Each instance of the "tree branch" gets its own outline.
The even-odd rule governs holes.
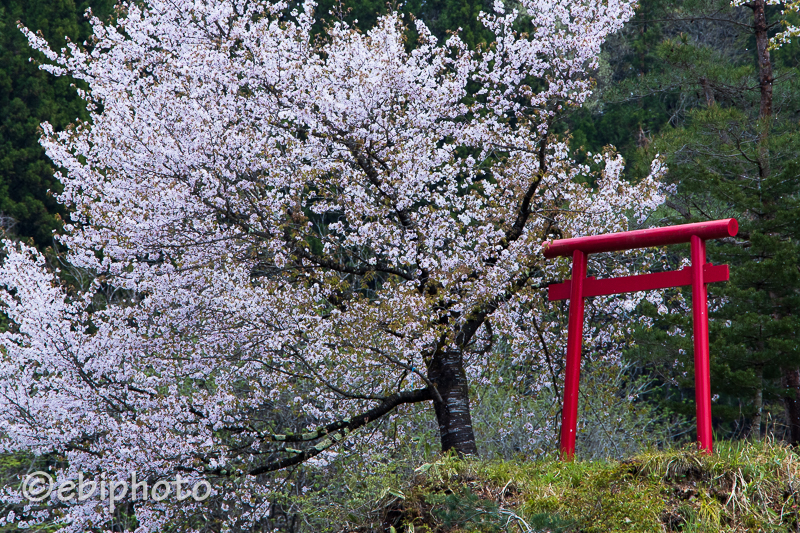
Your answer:
[[[518,211],[516,220],[510,229],[506,233],[505,238],[501,241],[501,245],[506,248],[513,242],[521,236],[525,225],[530,215],[530,207],[531,201],[543,178],[546,171],[546,152],[547,144],[546,139],[543,139],[540,145],[538,154],[539,164],[539,170],[536,177],[531,183],[523,198]]]
[[[284,451],[295,455],[284,459],[276,460],[248,471],[248,475],[255,476],[278,470],[301,463],[319,454],[345,439],[356,430],[386,415],[399,405],[411,403],[417,403],[434,399],[430,386],[427,388],[401,392],[385,398],[380,405],[354,417],[330,424],[323,429],[335,427],[335,429],[319,434],[316,438],[325,435],[329,436],[313,447],[303,450],[284,449]],[[217,469],[211,473],[220,475],[223,469]],[[285,440],[295,442],[304,440],[302,438],[295,441]],[[317,434],[318,430],[309,435]]]

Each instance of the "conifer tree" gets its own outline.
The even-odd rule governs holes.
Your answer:
[[[665,39],[658,45],[656,69],[621,88],[641,98],[660,93],[676,102],[669,120],[651,145],[639,148],[643,158],[657,151],[668,156],[669,180],[677,185],[677,192],[667,203],[672,212],[661,223],[680,223],[736,216],[740,223],[739,236],[720,243],[709,243],[709,261],[731,264],[731,282],[709,287],[716,309],[712,314],[712,390],[722,397],[713,409],[718,422],[732,421],[744,414],[747,421],[737,429],[758,437],[764,422],[763,410],[766,404],[782,405],[789,431],[786,437],[794,444],[800,443],[800,412],[797,401],[800,384],[797,332],[800,328],[800,168],[797,163],[800,139],[797,111],[800,101],[797,89],[799,46],[774,37],[782,22],[791,29],[791,18],[782,21],[782,8],[760,0],[732,6],[725,2],[705,0],[697,2],[684,2],[657,14]],[[655,349],[658,344],[667,340],[663,335],[643,341],[647,350],[660,352],[664,360],[679,360],[674,376],[680,381],[691,368],[691,344],[671,338],[674,349]],[[673,333],[692,330],[688,320],[676,321],[674,317],[661,323]]]

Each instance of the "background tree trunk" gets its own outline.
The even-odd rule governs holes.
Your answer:
[[[768,142],[772,119],[773,95],[773,71],[769,48],[768,26],[766,18],[766,0],[756,0],[750,5],[753,10],[754,23],[753,27],[758,55],[758,79],[760,90],[760,99],[759,118],[762,122],[760,126],[758,167],[759,165],[759,176],[762,180],[768,178],[770,173],[769,148]]]
[[[751,427],[749,432],[749,436],[757,440],[760,440],[762,436],[761,432],[763,405],[763,370],[760,366],[755,369],[756,379],[756,388],[754,396],[754,400],[755,413],[751,421]]]
[[[782,384],[788,391],[784,401],[790,433],[789,438],[789,442],[794,446],[800,445],[800,368],[783,368]]]
[[[756,41],[758,57],[759,81],[761,96],[759,117],[763,118],[772,116],[773,92],[773,70],[768,45],[769,45],[768,28],[766,17],[766,0],[755,0],[751,6],[753,10],[754,20],[754,32]]]

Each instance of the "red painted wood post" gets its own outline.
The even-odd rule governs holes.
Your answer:
[[[708,454],[712,453],[713,444],[712,439],[711,408],[708,316],[707,295],[707,288],[704,278],[704,266],[706,262],[706,250],[705,241],[694,234],[691,238],[693,331],[695,370],[696,396],[697,433],[699,447]]]
[[[574,459],[576,437],[580,371],[582,342],[583,338],[584,306],[583,288],[587,270],[587,254],[579,250],[574,250],[573,255],[571,289],[569,307],[568,332],[564,392],[564,400],[562,414],[561,443],[560,448],[562,458],[569,460]]]

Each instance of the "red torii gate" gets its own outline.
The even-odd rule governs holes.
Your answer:
[[[730,219],[559,240],[543,243],[545,258],[572,255],[572,278],[549,286],[548,299],[552,301],[569,299],[568,337],[560,451],[564,459],[573,459],[575,449],[580,366],[584,313],[584,298],[588,297],[692,285],[693,334],[695,369],[697,427],[699,447],[708,453],[712,453],[711,405],[708,328],[707,283],[729,280],[729,265],[712,265],[706,261],[705,240],[735,236],[738,231],[738,221]],[[682,270],[606,279],[586,278],[588,254],[668,245],[691,242],[691,266]]]

